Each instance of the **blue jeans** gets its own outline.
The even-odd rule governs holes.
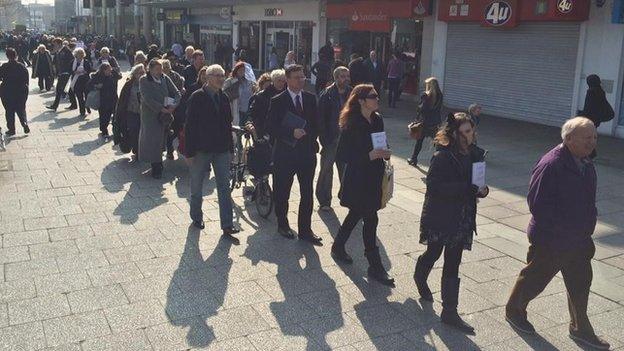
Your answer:
[[[230,182],[230,168],[231,156],[229,152],[219,153],[209,153],[199,152],[193,158],[192,164],[190,167],[190,216],[193,221],[201,221],[203,218],[202,206],[203,196],[203,186],[204,178],[210,171],[210,165],[214,169],[216,181],[219,207],[221,228],[224,229],[233,227],[233,212],[231,195],[229,186]]]

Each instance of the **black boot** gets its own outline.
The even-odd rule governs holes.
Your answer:
[[[467,334],[471,334],[474,335],[474,328],[468,324],[464,322],[458,314],[457,309],[459,293],[460,279],[458,278],[442,278],[442,289],[441,293],[443,302],[443,309],[441,316],[442,323],[452,326]]]
[[[417,261],[415,269],[414,278],[418,291],[422,299],[426,301],[433,302],[433,298],[431,290],[428,286],[427,281],[429,275],[432,269],[432,266],[428,266],[423,262],[424,260],[422,256],[420,256]]]
[[[331,248],[331,254],[334,259],[341,262],[349,264],[353,263],[352,257],[346,252],[345,247],[346,242],[350,235],[350,233],[346,233],[340,228],[338,233]]]
[[[368,272],[368,277],[378,281],[382,284],[389,286],[394,286],[394,279],[388,275],[385,269],[382,264],[381,259],[379,252],[379,248],[374,248],[374,249],[366,251],[365,254],[369,263]]]

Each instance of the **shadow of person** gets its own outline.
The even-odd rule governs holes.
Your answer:
[[[326,338],[328,334],[341,328],[344,324],[340,297],[336,287],[336,283],[322,270],[320,259],[315,246],[305,242],[288,240],[280,237],[275,239],[276,234],[272,226],[263,225],[252,235],[247,238],[247,247],[243,255],[249,259],[253,265],[264,262],[276,265],[277,271],[275,278],[279,287],[279,291],[273,294],[283,295],[283,300],[269,303],[269,308],[279,329],[283,335],[305,338],[305,350],[332,349]],[[289,349],[289,345],[284,344],[281,349]]]
[[[232,245],[239,245],[238,239],[230,236],[221,236],[211,255],[204,260],[200,250],[199,240],[201,233],[199,229],[189,226],[183,254],[182,255],[178,267],[174,273],[168,289],[165,310],[170,323],[175,326],[189,328],[186,338],[187,347],[200,348],[209,346],[216,338],[212,327],[207,323],[206,319],[217,314],[218,309],[223,305],[227,288],[229,272],[233,263],[229,255]],[[218,272],[214,267],[219,266]]]
[[[326,211],[319,210],[318,213],[319,216],[328,229],[329,233],[334,237],[336,235],[341,224],[339,219],[334,209],[332,207],[330,210]]]
[[[86,156],[90,154],[97,149],[105,145],[106,143],[104,139],[98,138],[97,139],[73,144],[74,145],[67,150],[72,153],[76,156]]]
[[[80,122],[84,120],[85,119],[81,116],[80,115],[70,118],[54,118],[53,122],[49,124],[48,128],[52,130],[61,129],[65,127],[67,127]]]

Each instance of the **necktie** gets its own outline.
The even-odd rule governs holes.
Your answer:
[[[295,100],[295,107],[298,115],[303,116],[304,114],[304,113],[301,102],[300,97],[299,95],[296,95]]]

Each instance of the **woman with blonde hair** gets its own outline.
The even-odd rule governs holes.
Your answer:
[[[147,72],[148,66],[147,57],[145,54],[142,50],[137,50],[134,56],[134,63],[135,65],[140,64],[142,64]]]
[[[440,91],[438,80],[434,77],[430,77],[425,80],[425,91],[421,97],[421,102],[419,107],[420,113],[418,121],[423,123],[423,132],[415,145],[411,158],[407,160],[410,165],[417,167],[418,161],[418,157],[422,149],[423,144],[425,137],[434,138],[441,124],[441,111],[443,104],[443,95],[441,89]]]

